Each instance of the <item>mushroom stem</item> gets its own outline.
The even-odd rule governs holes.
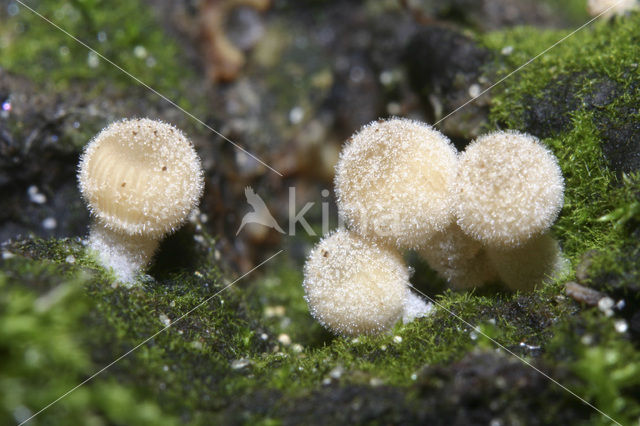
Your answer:
[[[513,290],[529,291],[566,273],[569,268],[569,262],[564,256],[559,244],[548,232],[540,236],[532,239],[520,247],[514,248],[495,249],[491,248],[487,250],[488,257],[496,270],[500,278],[507,286]]]
[[[129,284],[133,282],[136,275],[146,267],[149,263],[160,242],[160,238],[153,238],[135,235],[130,235],[115,231],[95,221],[91,226],[88,241],[88,247],[96,252],[99,262],[107,269],[112,269],[118,279],[124,283]]]

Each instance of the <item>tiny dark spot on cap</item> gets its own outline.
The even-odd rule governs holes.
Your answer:
[[[162,171],[166,171],[167,169],[166,165],[165,167],[164,165],[162,168]]]
[[[137,135],[137,131],[133,131],[133,135]]]
[[[324,250],[322,254],[323,254],[323,257],[327,257],[329,256],[329,252],[325,250]]]
[[[158,134],[156,130],[154,130],[154,135],[157,136],[157,134]]]
[[[123,182],[121,185],[121,187],[125,187],[126,186],[126,182]]]

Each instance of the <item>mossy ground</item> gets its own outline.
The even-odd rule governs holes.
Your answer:
[[[558,157],[566,180],[565,208],[553,229],[572,265],[572,272],[530,294],[508,294],[498,288],[466,293],[442,291],[442,282],[424,280],[425,271],[417,264],[416,285],[440,304],[432,316],[396,328],[387,335],[350,339],[330,336],[310,316],[302,296],[300,265],[281,254],[265,273],[254,274],[226,289],[230,275],[217,262],[211,238],[197,246],[187,228],[174,254],[189,246],[189,262],[168,255],[172,246],[163,247],[164,259],[132,289],[112,285],[112,277],[92,260],[78,240],[23,240],[4,245],[0,268],[0,423],[21,421],[133,348],[137,349],[37,417],[32,424],[171,424],[176,423],[291,424],[303,418],[314,425],[334,421],[393,423],[427,421],[443,424],[485,423],[494,419],[509,423],[550,424],[558,421],[609,424],[608,420],[495,346],[488,336],[536,365],[619,422],[630,425],[639,416],[640,356],[637,338],[623,328],[637,312],[638,196],[640,188],[638,173],[606,156],[606,144],[616,135],[605,134],[608,124],[638,120],[637,112],[622,117],[640,103],[637,36],[640,14],[601,23],[572,37],[496,88],[492,95],[490,128],[520,129],[539,134]],[[159,32],[141,30],[149,23],[149,12],[136,2],[114,14],[106,13],[87,21],[72,16],[93,10],[96,2],[78,1],[75,11],[48,11],[78,34],[94,35],[104,28],[107,33],[105,53],[146,81],[177,93],[181,74],[170,66],[159,75],[136,57],[131,48],[143,44],[160,66],[170,64],[176,51]],[[2,66],[47,81],[45,69],[32,69],[42,56],[56,74],[54,84],[59,91],[76,80],[96,78],[85,73],[86,51],[69,43],[69,60],[59,52],[59,43],[41,44],[37,27],[26,18],[24,41],[3,45]],[[498,79],[568,33],[520,28],[481,36],[480,41],[496,55],[484,73]],[[630,310],[615,311],[611,317],[597,309],[579,305],[564,295],[564,282],[574,279],[575,270],[590,249],[597,252],[589,268],[589,283],[614,298],[626,300]],[[124,82],[118,72],[100,66],[91,73],[105,73],[103,82]],[[557,94],[556,81],[577,80],[574,92]],[[614,82],[616,96],[595,96],[607,82]],[[135,20],[123,34],[114,29],[122,19]],[[506,46],[513,46],[511,55],[500,54]],[[488,372],[473,370],[476,362]],[[558,122],[538,119],[558,116]]]

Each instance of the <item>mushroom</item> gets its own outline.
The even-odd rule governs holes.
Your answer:
[[[532,239],[520,247],[504,249],[488,249],[487,254],[501,281],[512,290],[528,291],[560,275],[569,269],[569,262],[563,255],[559,243],[548,233]]]
[[[339,229],[320,241],[311,252],[305,264],[303,286],[311,314],[325,327],[337,334],[348,336],[363,334],[376,334],[389,329],[400,319],[408,321],[427,312],[429,308],[424,302],[420,305],[418,298],[410,292],[408,285],[409,272],[400,254],[392,249],[365,239],[356,234],[344,229]]]
[[[370,123],[364,127],[349,140],[343,149],[336,167],[335,184],[339,212],[349,228],[366,238],[402,249],[419,247],[436,232],[444,230],[453,220],[451,186],[456,174],[457,151],[447,138],[429,125],[406,119],[395,118]]]
[[[434,235],[423,248],[418,251],[419,255],[428,263],[430,267],[446,280],[452,288],[460,290],[478,287],[497,279],[497,275],[489,260],[482,244],[463,233],[455,222],[445,230]]]
[[[485,135],[472,142],[461,155],[454,190],[457,223],[464,233],[491,248],[501,249],[520,246],[533,238],[546,232],[556,219],[563,204],[564,183],[561,170],[554,155],[533,136],[512,131],[501,131]]]
[[[97,252],[101,265],[113,269],[118,279],[126,283],[132,282],[137,274],[148,265],[161,239],[166,235],[178,229],[198,202],[203,190],[203,173],[199,158],[192,145],[182,132],[167,123],[144,118],[118,121],[109,125],[93,138],[85,148],[79,163],[78,178],[80,191],[94,218],[87,245]]]

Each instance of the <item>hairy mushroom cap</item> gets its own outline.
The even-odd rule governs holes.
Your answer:
[[[405,302],[409,294],[407,286],[409,273],[401,257],[396,251],[366,240],[348,230],[338,230],[320,241],[311,252],[304,267],[304,282],[305,298],[309,306],[311,314],[324,326],[337,334],[352,336],[363,334],[375,334],[391,328],[403,315]]]
[[[130,235],[144,235],[151,238],[158,238],[176,229],[184,220],[197,203],[203,190],[203,174],[198,156],[190,142],[178,129],[166,123],[149,119],[130,119],[113,123],[101,131],[87,146],[81,158],[78,175],[80,190],[92,213],[103,225],[115,231]]]
[[[457,223],[465,233],[490,247],[515,247],[544,232],[553,224],[563,204],[564,183],[561,170],[554,155],[533,136],[510,131],[486,134],[472,142],[461,155],[454,189]]]
[[[557,241],[549,233],[536,237],[520,247],[509,249],[488,249],[487,254],[501,281],[513,290],[529,291],[564,272],[569,268],[568,262],[564,257]]]
[[[497,279],[497,275],[488,258],[485,250],[480,243],[463,233],[457,225],[454,223],[445,230],[434,235],[418,253],[429,265],[435,271],[448,282],[452,288],[460,290],[478,287]]]
[[[335,184],[339,211],[349,227],[362,235],[399,248],[417,248],[434,233],[445,228],[453,219],[450,192],[457,165],[457,151],[446,137],[428,125],[414,121],[396,118],[384,121],[373,122],[365,126],[348,141],[341,153],[336,169]]]

